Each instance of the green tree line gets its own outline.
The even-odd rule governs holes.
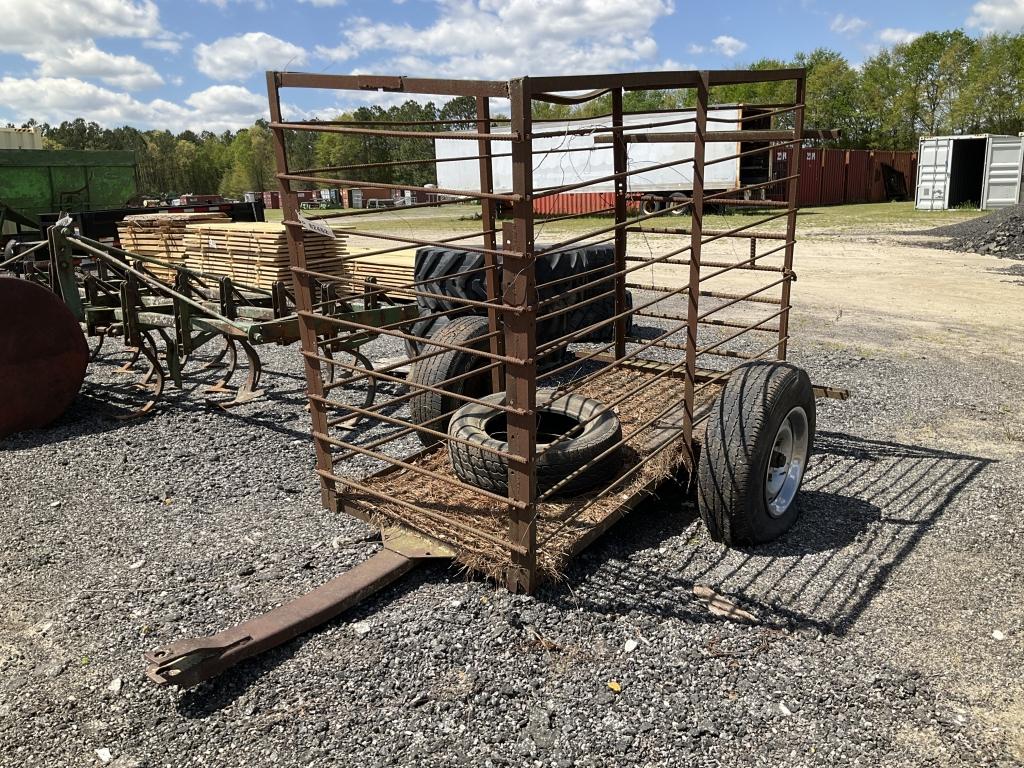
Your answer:
[[[24,126],[41,128],[45,148],[83,150],[129,150],[135,153],[141,194],[168,197],[184,193],[211,194],[239,197],[245,192],[277,189],[273,134],[267,122],[259,119],[249,128],[221,133],[184,131],[176,135],[166,130],[141,130],[128,126],[109,129],[81,118],[52,125],[31,120]],[[372,163],[382,164],[359,173],[361,181],[420,185],[436,182],[433,163],[414,165],[387,165],[396,161],[433,160],[433,144],[430,140],[288,130],[285,135],[291,169],[304,169]],[[386,108],[378,106],[364,107],[335,116],[337,120],[371,125],[390,122],[410,122],[404,130],[423,129],[426,122],[443,121],[440,128],[427,126],[428,130],[459,129],[474,126],[458,121],[476,117],[475,99],[466,97],[453,99],[440,107],[410,101]],[[313,188],[316,184],[298,184],[298,188]]]
[[[807,67],[806,126],[842,130],[843,138],[834,145],[855,148],[914,149],[921,135],[979,133],[1015,134],[1024,130],[1024,34],[990,35],[977,39],[955,30],[926,33],[911,42],[880,50],[856,68],[838,52],[824,48],[796,55],[792,61],[760,59],[749,66],[756,70],[793,66]],[[234,198],[245,192],[276,188],[272,133],[265,120],[233,133],[144,131],[127,126],[109,129],[81,119],[54,125],[41,124],[46,146],[54,148],[131,150],[136,153],[141,193],[155,195],[220,193]],[[286,137],[291,168],[330,168],[323,174],[375,182],[421,185],[436,182],[433,164],[414,162],[433,159],[433,143],[428,140],[388,136],[290,131]],[[439,130],[424,121],[446,121],[440,129],[474,128],[475,100],[464,96],[440,105],[410,101],[389,107],[367,106],[337,115],[335,119],[357,123],[403,122],[402,130]],[[792,84],[767,83],[716,88],[711,100],[720,103],[776,103],[792,100]],[[693,91],[628,92],[623,99],[627,112],[692,107]],[[534,117],[540,119],[607,114],[611,103],[608,95],[581,105],[569,106],[535,102]],[[344,166],[374,164],[360,172],[344,170]]]
[[[788,67],[807,68],[805,125],[813,128],[842,130],[843,139],[832,144],[843,148],[916,149],[918,138],[927,135],[990,133],[1015,135],[1024,130],[1024,34],[989,35],[975,40],[959,30],[925,33],[911,42],[880,50],[856,68],[838,52],[824,48],[797,54],[792,61],[765,58],[752,63],[749,69],[762,70]],[[714,88],[712,103],[790,103],[794,96],[792,83],[767,83]],[[693,90],[632,92],[624,95],[624,107],[628,112],[693,106]],[[606,114],[610,108],[609,96],[578,106],[540,104],[534,117],[552,118]]]

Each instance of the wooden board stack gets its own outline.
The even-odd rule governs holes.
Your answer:
[[[191,223],[227,220],[226,214],[220,212],[162,213],[154,213],[127,215],[124,220],[118,223],[118,232],[121,248],[135,254],[151,257],[172,263],[183,264],[185,251],[184,238],[187,224]],[[173,282],[175,275],[174,270],[157,265],[147,264],[147,268],[160,279],[166,282]]]
[[[374,277],[379,285],[393,288],[407,286],[415,280],[414,272],[416,249],[410,248],[398,252],[368,256],[360,259],[357,249],[351,249],[354,257],[349,263],[354,288],[360,291],[364,280]],[[369,248],[363,248],[364,252],[374,250]]]
[[[290,287],[295,284],[290,268],[286,231],[283,224],[267,222],[199,223],[187,226],[184,234],[185,262],[187,267],[212,275],[227,276],[242,284],[267,289],[271,288],[274,282],[282,281]],[[336,230],[336,240],[309,232],[304,233],[306,262],[309,269],[335,276],[342,280],[348,279],[350,273],[343,258],[345,253],[345,232]]]

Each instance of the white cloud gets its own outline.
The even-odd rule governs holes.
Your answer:
[[[315,54],[321,58],[339,62],[345,61],[353,57],[356,53],[354,49],[346,45],[342,44],[334,47],[330,47],[319,45],[315,46]]]
[[[748,47],[746,42],[729,35],[721,35],[714,38],[712,42],[717,50],[724,55],[731,58],[737,55],[743,51]]]
[[[830,27],[831,31],[844,36],[853,36],[860,32],[868,26],[868,22],[858,17],[852,16],[846,16],[843,14],[838,14],[832,20]]]
[[[143,41],[143,46],[150,49],[163,51],[174,54],[178,53],[181,49],[182,45],[178,39],[168,37],[163,39],[147,40]]]
[[[966,21],[967,26],[979,29],[986,33],[1001,31],[1008,32],[1019,32],[1024,26],[1024,0],[987,0],[983,2],[976,2],[972,7],[972,13]]]
[[[707,50],[706,46],[698,44],[690,43],[687,49],[688,53],[692,55],[699,55],[705,53]]]
[[[197,110],[200,114],[225,115],[243,115],[247,117],[246,123],[250,123],[268,111],[268,103],[266,97],[254,93],[243,87],[235,85],[216,85],[192,94],[184,100],[187,105]]]
[[[406,24],[377,23],[365,18],[347,19],[343,28],[346,45],[357,53],[367,51],[386,51],[388,67],[413,74],[432,74],[446,76],[506,78],[520,75],[565,72],[601,72],[655,63],[658,50],[650,31],[658,19],[674,12],[674,0],[547,0],[541,3],[536,0],[438,0],[438,18],[422,28]]]
[[[110,85],[129,91],[155,87],[163,84],[164,80],[153,67],[130,55],[115,55],[99,49],[91,39],[78,42],[73,42],[62,48],[28,53],[24,54],[25,58],[38,63],[35,74],[42,77],[96,77]]]
[[[266,4],[264,0],[200,0],[201,2],[214,5],[215,6],[222,9],[226,8],[230,2],[235,2],[240,4],[245,3],[249,3],[259,10],[262,10],[266,8]]]
[[[911,31],[901,28],[884,28],[879,33],[879,39],[884,43],[890,45],[910,43],[921,35],[921,33]]]
[[[263,32],[251,32],[232,37],[221,38],[209,44],[201,44],[196,47],[196,65],[200,72],[215,80],[243,80],[255,73],[270,69],[282,70],[306,64],[307,54],[303,48]]]
[[[0,118],[18,123],[33,117],[41,121],[55,123],[80,117],[110,127],[128,124],[140,128],[156,128],[179,132],[187,128],[196,131],[208,130],[219,132],[250,126],[258,117],[267,118],[267,99],[240,86],[218,85],[193,93],[181,104],[161,99],[142,101],[124,92],[115,91],[71,77],[59,78],[22,78],[2,77],[0,81]],[[289,114],[297,114],[297,110],[288,106]]]
[[[154,38],[163,34],[159,19],[158,7],[153,0],[3,0],[3,15],[0,21],[0,53],[30,53],[67,44],[68,38]]]
[[[336,7],[345,4],[346,0],[299,0],[299,2],[309,4],[315,7]]]

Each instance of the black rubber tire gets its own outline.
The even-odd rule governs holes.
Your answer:
[[[412,363],[407,378],[410,386],[423,385],[439,387],[449,392],[481,398],[492,391],[489,371],[449,384],[441,384],[449,379],[482,367],[489,362],[487,358],[456,350],[446,350],[440,354]],[[452,412],[463,402],[456,397],[420,389],[409,401],[412,423],[425,425],[439,432],[446,432]],[[472,315],[455,319],[442,327],[429,338],[449,344],[487,351],[488,318]],[[418,431],[419,440],[426,446],[434,445],[439,439]],[[423,352],[436,351],[437,347],[425,343]]]
[[[608,484],[618,473],[621,466],[620,451],[610,449],[622,440],[621,424],[610,408],[599,413],[604,406],[600,401],[571,393],[537,409],[542,429],[545,415],[557,417],[553,434],[561,434],[571,428],[570,422],[585,422],[579,433],[556,443],[538,456],[536,461],[537,495],[543,494],[578,470],[584,470],[559,488],[556,495],[570,495],[585,491],[599,484]],[[508,493],[508,461],[503,457],[472,445],[449,440],[448,447],[452,467],[458,477],[471,485],[503,495]],[[448,435],[508,453],[508,442],[502,439],[505,413],[491,407],[470,403],[459,409],[451,418]],[[505,404],[504,392],[483,398],[496,406]],[[537,401],[543,402],[552,396],[553,390],[538,390]],[[610,452],[605,456],[597,458],[606,451]]]
[[[422,283],[417,289],[426,295],[416,297],[421,316],[440,312],[484,314],[483,308],[469,308],[457,299],[487,301],[485,273],[479,270],[484,264],[482,254],[464,250],[426,247],[417,250],[414,272],[414,279]],[[548,255],[544,253],[545,247],[539,245],[536,269],[539,301],[544,303],[541,313],[549,314],[571,306],[607,290],[607,284],[591,284],[600,273],[572,279],[576,275],[604,266],[613,269],[614,249],[609,243],[579,247]],[[581,312],[569,311],[539,320],[537,327],[537,342],[542,344],[598,321],[582,317]],[[410,332],[422,338],[436,332],[448,321],[442,317],[417,322],[411,326]],[[422,343],[406,340],[406,352],[411,358],[419,353]]]
[[[407,332],[413,335],[425,338],[430,336],[442,327],[450,322],[448,316],[440,316],[416,321],[408,328]],[[416,340],[404,339],[404,346],[407,357],[412,358],[420,354],[423,344],[422,342]],[[430,311],[423,307],[420,307],[420,315],[430,314]]]
[[[731,374],[712,411],[700,453],[697,476],[698,504],[701,516],[713,539],[730,545],[757,544],[775,539],[787,530],[798,517],[798,504],[794,500],[780,517],[770,516],[765,498],[766,474],[774,440],[780,426],[792,409],[800,405],[806,413],[808,430],[807,457],[812,454],[815,425],[815,400],[810,380],[803,369],[784,362],[753,362],[739,367]]]
[[[442,315],[415,321],[408,329],[408,333],[423,338],[428,338],[452,322],[452,317],[460,316],[452,312],[452,316]],[[406,354],[410,358],[420,355],[424,342],[405,339],[404,343]],[[420,316],[434,314],[435,311],[420,307]],[[469,316],[464,311],[461,316]]]
[[[669,212],[674,216],[678,216],[689,215],[690,213],[688,206],[684,205],[689,197],[682,193],[673,193],[669,199],[669,206],[674,209]],[[677,206],[684,206],[682,207],[675,207]]]
[[[663,202],[660,197],[653,195],[644,195],[640,201],[640,210],[643,215],[651,215],[663,209]]]
[[[423,283],[416,288],[422,294],[417,297],[417,304],[430,312],[452,311],[466,306],[453,300],[448,297],[483,301],[487,300],[485,273],[477,270],[484,266],[483,254],[465,250],[424,247],[417,250],[415,259],[414,274],[415,280]]]
[[[614,316],[615,312],[615,301],[613,296],[580,307],[581,315],[578,328],[585,328]],[[608,342],[614,338],[614,323],[608,323],[585,335],[579,341],[586,343]],[[634,316],[630,314],[625,317],[627,336],[632,330]],[[626,291],[626,308],[631,310],[633,306],[632,292]]]

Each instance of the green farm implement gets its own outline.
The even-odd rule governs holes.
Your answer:
[[[120,370],[129,374],[140,361],[146,364],[139,386],[145,400],[118,417],[129,418],[150,412],[163,395],[166,381],[182,388],[187,365],[202,350],[207,358],[201,368],[225,368],[219,380],[205,390],[212,396],[227,396],[211,401],[225,408],[248,402],[261,395],[262,364],[256,348],[266,344],[289,345],[299,340],[302,332],[293,294],[284,281],[262,288],[133,253],[75,233],[65,221],[49,229],[47,242],[27,247],[1,263],[0,267],[19,272],[23,280],[5,280],[8,292],[24,293],[43,284],[64,300],[60,317],[42,304],[33,326],[44,331],[69,311],[88,337],[96,340],[89,357],[98,358],[106,338],[119,335],[133,356]],[[315,342],[324,360],[325,389],[346,390],[355,407],[366,409],[374,402],[376,379],[364,373],[374,369],[359,347],[376,337],[375,329],[403,323],[417,316],[415,303],[393,299],[371,280],[354,295],[348,281],[317,281],[317,307],[323,318],[314,326]],[[18,422],[18,429],[42,426],[60,414],[48,413]],[[14,371],[8,380],[30,390],[34,382]],[[152,266],[173,270],[173,280],[162,280],[152,272]],[[240,384],[233,384],[243,356],[247,373]],[[359,326],[359,330],[339,330],[338,318]],[[25,348],[11,359],[33,359],[32,348]],[[341,426],[353,426],[360,418],[357,411]],[[80,378],[67,384],[75,393],[81,384]],[[38,258],[48,246],[47,260]]]

